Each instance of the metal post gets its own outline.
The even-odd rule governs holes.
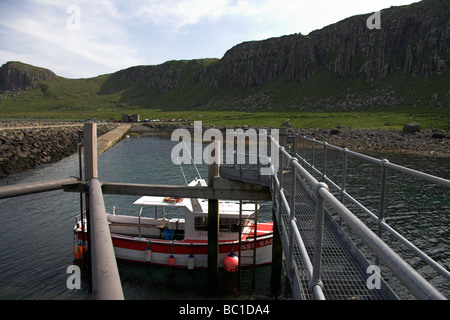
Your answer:
[[[303,143],[302,150],[302,158],[303,160],[302,165],[304,165],[305,161],[306,150],[305,139],[307,137],[303,136],[302,137],[302,145]]]
[[[385,195],[386,193],[386,185],[387,169],[385,165],[385,163],[390,162],[386,159],[385,158],[382,162],[381,184],[380,185],[380,195],[379,208],[377,224],[377,234],[381,239],[383,228],[381,225],[381,222],[384,221]],[[379,263],[379,259],[380,258],[376,257],[375,262],[376,265],[380,264]]]
[[[90,221],[91,235],[90,247],[92,260],[92,276],[93,294],[95,299],[104,300],[123,300],[124,298],[119,274],[108,223],[106,216],[106,211],[103,199],[103,195],[101,189],[101,184],[98,178],[92,178],[89,182],[90,205],[91,217]]]
[[[295,134],[294,139],[294,155],[296,158],[298,151],[298,145],[297,147],[298,141],[298,134]]]
[[[284,150],[284,147],[280,147],[279,150],[280,151],[279,154],[279,172],[278,172],[280,188],[279,189],[280,193],[283,188],[283,172],[284,168],[283,161],[283,154],[282,150]]]
[[[101,185],[98,179],[97,160],[97,130],[96,123],[86,123],[83,130],[84,142],[85,180],[88,181],[89,191],[86,197],[87,220],[89,253],[88,258],[91,262],[92,284],[93,294],[95,299],[106,300],[123,300],[124,298],[111,237],[102,194]]]
[[[322,287],[323,285],[321,278],[321,265],[322,253],[323,237],[324,215],[324,201],[323,197],[319,193],[320,188],[324,188],[328,190],[328,186],[322,182],[317,185],[314,190],[317,198],[316,207],[315,227],[314,244],[313,269],[313,275],[310,284],[310,289],[314,291],[314,287],[318,285]]]
[[[348,149],[344,147],[343,152],[343,158],[342,177],[342,182],[340,194],[341,194],[340,200],[343,205],[345,200],[345,199],[344,195],[346,186],[346,177],[347,159],[347,153]],[[342,225],[342,217],[339,216],[339,225]]]
[[[295,205],[296,183],[296,169],[294,165],[293,166],[293,162],[298,160],[295,158],[291,158],[291,186],[290,205],[289,203],[290,209],[290,216],[289,218],[291,222],[295,217]],[[289,265],[289,269],[290,275],[292,277],[294,276],[293,261],[294,238],[294,232],[291,227],[289,238],[289,255],[288,253],[289,259],[288,261]]]
[[[326,173],[326,168],[327,168],[326,164],[327,160],[327,142],[325,142],[323,146],[323,162],[322,177],[322,181],[326,182],[325,181]]]

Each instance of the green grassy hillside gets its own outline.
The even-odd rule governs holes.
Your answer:
[[[433,127],[448,130],[450,122],[449,89],[450,77],[448,72],[431,76],[426,79],[414,77],[398,72],[376,82],[368,82],[361,78],[343,78],[328,70],[320,70],[305,82],[278,80],[267,85],[250,88],[239,87],[222,90],[215,90],[201,82],[184,89],[175,89],[162,93],[155,88],[147,89],[139,82],[106,93],[105,85],[112,75],[104,75],[88,79],[68,79],[60,77],[55,80],[43,81],[34,89],[17,94],[6,92],[0,93],[0,118],[21,118],[66,119],[76,120],[90,118],[107,119],[112,117],[120,120],[122,113],[139,113],[142,119],[146,118],[151,119],[189,118],[193,120],[201,120],[206,124],[227,125],[278,126],[288,118],[293,126],[302,127],[333,128],[339,125],[356,128],[401,128],[405,122],[417,121],[425,128]],[[386,99],[386,105],[373,108],[363,104],[371,99],[375,100]]]

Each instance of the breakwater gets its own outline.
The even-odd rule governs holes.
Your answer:
[[[15,129],[5,129],[0,131],[0,178],[29,169],[33,168],[39,165],[58,161],[76,152],[78,147],[78,132],[83,130],[83,123],[78,126],[70,126],[34,127]],[[103,123],[99,123],[97,129],[97,135],[102,135],[117,127],[117,124]]]

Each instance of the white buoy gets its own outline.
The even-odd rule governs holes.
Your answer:
[[[195,266],[195,258],[193,254],[191,253],[188,258],[188,270],[193,270]]]

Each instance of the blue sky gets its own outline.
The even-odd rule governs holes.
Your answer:
[[[244,41],[259,40],[295,33],[307,34],[315,30],[357,14],[368,14],[385,8],[418,2],[411,0],[307,0],[119,0],[0,0],[0,64],[10,61],[20,61],[52,70],[58,75],[69,78],[85,78],[110,73],[136,65],[155,65],[171,60],[206,58],[221,58],[228,49]]]

